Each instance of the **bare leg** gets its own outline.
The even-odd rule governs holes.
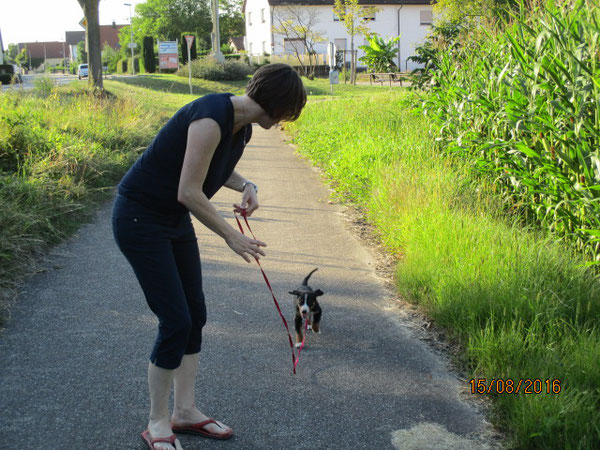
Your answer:
[[[209,418],[199,411],[195,405],[195,382],[199,358],[199,353],[193,354],[184,355],[181,365],[175,370],[174,379],[175,396],[174,397],[174,406],[172,422],[177,425],[190,425],[202,422]],[[212,423],[203,428],[207,431],[218,434],[229,434],[230,428],[218,421],[219,426]]]
[[[170,426],[168,404],[170,393],[171,385],[173,381],[175,371],[161,368],[149,362],[148,375],[148,381],[151,403],[150,417],[148,427],[148,429],[152,438],[166,437],[170,437],[173,433]],[[155,444],[156,449],[172,450],[173,448],[170,444],[162,443]],[[183,449],[178,440],[175,441],[177,450]]]

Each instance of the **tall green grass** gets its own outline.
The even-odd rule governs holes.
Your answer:
[[[502,209],[490,186],[473,184],[468,165],[440,154],[428,133],[429,119],[410,111],[411,98],[403,93],[386,93],[367,97],[309,103],[298,122],[288,126],[300,151],[324,169],[339,195],[363,208],[387,247],[400,258],[397,269],[397,286],[405,298],[420,305],[464,349],[462,361],[471,377],[560,380],[562,391],[558,394],[490,394],[494,399],[494,422],[509,435],[510,445],[519,448],[597,448],[600,443],[600,375],[597,370],[600,359],[600,288],[597,278],[569,248],[533,230],[524,229],[502,216]]]
[[[453,45],[441,50],[437,57],[439,65],[431,75],[432,91],[424,98],[424,110],[435,124],[438,139],[445,150],[460,155],[478,171],[494,181],[496,189],[503,194],[507,207],[520,210],[528,221],[534,221],[573,244],[598,265],[600,258],[600,117],[598,100],[600,96],[600,11],[597,2],[584,0],[566,1],[547,0],[521,6],[520,11],[505,28],[484,27],[464,32]]]
[[[148,144],[161,121],[161,114],[141,109],[134,101],[118,99],[113,96],[98,98],[79,88],[60,88],[41,82],[32,92],[20,91],[5,91],[0,96],[0,289],[5,298],[14,282],[29,272],[36,258],[51,245],[66,237],[88,218],[93,206],[112,193],[112,188],[144,146]]]

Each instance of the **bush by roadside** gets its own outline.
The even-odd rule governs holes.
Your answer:
[[[149,142],[164,116],[143,110],[130,100],[123,100],[109,96],[102,98],[95,97],[82,88],[56,88],[42,81],[33,92],[19,91],[7,91],[0,95],[0,298],[4,306],[14,284],[32,269],[36,257],[42,254],[48,247],[74,232],[83,221],[87,220],[94,204],[112,194],[112,188],[144,146]]]
[[[191,62],[191,67],[192,77],[216,81],[244,80],[249,75],[253,73],[252,67],[237,60],[229,59],[221,63],[211,56],[207,56]],[[189,77],[189,69],[187,64],[176,73],[178,76]]]

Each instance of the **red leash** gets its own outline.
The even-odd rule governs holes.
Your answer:
[[[259,259],[255,257],[255,259],[260,269],[269,290],[272,296],[274,303],[283,323],[287,333],[292,355],[293,369],[293,373],[296,374],[296,367],[299,361],[300,353],[304,347],[306,336],[306,332],[308,325],[308,319],[306,320],[303,340],[297,354],[295,355],[293,341],[289,329],[289,327],[276,298],[270,283],[260,263]],[[257,240],[251,228],[247,219],[247,215],[244,209],[241,214],[244,219],[245,223],[253,238]],[[236,213],[234,213],[240,232],[245,235],[242,225]]]

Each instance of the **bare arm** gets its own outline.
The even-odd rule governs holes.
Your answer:
[[[213,206],[204,193],[202,189],[210,163],[221,136],[218,124],[213,119],[201,119],[191,123],[189,127],[186,149],[178,190],[178,201],[182,204],[201,222],[211,230],[223,238],[232,250],[244,258],[248,262],[252,261],[249,256],[258,258],[266,253],[259,247],[267,246],[263,242],[248,238],[229,225]]]
[[[235,170],[225,184],[224,186],[242,193],[242,199],[241,204],[234,204],[234,212],[240,213],[245,209],[248,216],[251,216],[252,214],[259,206],[257,195],[257,190],[252,183],[236,171]]]

